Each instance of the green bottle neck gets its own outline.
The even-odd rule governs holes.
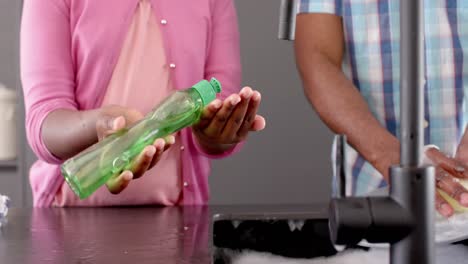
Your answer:
[[[206,106],[203,101],[199,92],[194,88],[189,88],[189,89],[185,91],[190,95],[194,102],[196,102],[202,105],[203,109]]]

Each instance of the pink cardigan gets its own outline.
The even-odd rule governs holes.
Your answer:
[[[39,159],[31,168],[30,179],[35,206],[50,206],[58,189],[63,182],[59,166],[63,161],[56,158],[47,150],[41,137],[41,127],[44,119],[51,112],[57,109],[87,110],[99,107],[101,103],[114,68],[138,0],[49,0],[45,1],[25,0],[22,19],[21,40],[21,75],[25,99],[27,136],[29,143]],[[160,23],[168,62],[172,64],[173,84],[176,89],[184,89],[203,79],[217,77],[223,85],[222,99],[239,90],[241,73],[239,45],[239,36],[235,8],[232,0],[151,0],[157,19]],[[181,131],[181,139],[185,149],[182,155],[184,181],[190,184],[184,189],[183,204],[187,205],[208,203],[209,195],[208,176],[210,172],[210,158],[219,158],[232,154],[232,151],[219,156],[210,156],[197,145],[189,128]]]

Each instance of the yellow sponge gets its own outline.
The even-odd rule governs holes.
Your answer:
[[[465,207],[459,204],[458,201],[457,201],[451,197],[445,192],[439,189],[438,190],[438,191],[443,198],[453,207],[456,213],[463,213],[468,212],[468,207]],[[463,180],[459,182],[464,186],[464,187],[468,189],[468,180]]]

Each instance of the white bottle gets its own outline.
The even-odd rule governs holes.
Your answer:
[[[16,110],[16,94],[15,90],[11,89],[7,89],[4,85],[0,84],[0,160],[11,160],[16,158],[17,154],[17,133]]]

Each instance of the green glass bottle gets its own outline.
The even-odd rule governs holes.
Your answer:
[[[198,121],[205,106],[211,102],[216,98],[216,94],[221,92],[221,85],[214,77],[210,82],[203,80],[192,87],[185,90],[176,92],[168,97],[149,113],[140,121],[128,128],[120,131],[89,147],[74,157],[67,160],[61,167],[62,174],[73,191],[82,199],[87,198],[110,179],[113,175],[118,175],[125,170],[130,168],[132,162],[142,151],[146,146],[150,145],[158,138],[163,138],[184,128],[194,124]]]

